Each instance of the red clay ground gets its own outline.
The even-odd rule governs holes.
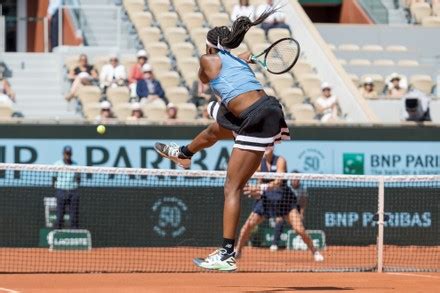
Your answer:
[[[66,292],[71,293],[105,293],[109,292],[117,293],[169,292],[177,293],[192,292],[271,292],[334,292],[338,291],[357,292],[439,292],[440,284],[440,273],[307,273],[201,273],[157,274],[27,274],[16,275],[12,274],[0,275],[0,293],[62,293]]]

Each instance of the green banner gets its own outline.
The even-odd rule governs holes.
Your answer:
[[[88,230],[82,229],[63,229],[59,230],[54,230],[48,233],[47,238],[50,251],[57,250],[91,250],[92,246],[91,234]]]

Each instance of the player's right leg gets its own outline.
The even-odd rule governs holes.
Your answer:
[[[209,147],[215,144],[219,140],[224,139],[228,139],[233,138],[232,131],[224,128],[215,122],[210,125],[204,130],[196,136],[190,144],[185,146],[179,146],[176,144],[169,144],[159,143],[159,142],[155,144],[155,149],[160,155],[173,161],[178,165],[183,168],[188,169],[191,164],[191,159],[194,154],[201,150]]]
[[[249,237],[251,232],[255,227],[263,222],[265,218],[261,215],[258,214],[252,211],[242,228],[240,232],[239,238],[236,245],[235,252],[235,258],[239,258],[241,254],[241,251],[245,244],[249,239]]]

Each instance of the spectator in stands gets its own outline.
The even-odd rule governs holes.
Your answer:
[[[105,92],[108,87],[125,86],[127,77],[126,74],[126,70],[124,66],[120,64],[117,55],[111,55],[109,64],[103,65],[100,75],[100,85],[104,92]]]
[[[329,121],[329,120],[338,118],[338,104],[337,97],[332,94],[332,88],[330,84],[326,82],[321,84],[322,95],[315,101],[315,108],[319,119],[323,122]]]
[[[289,26],[285,23],[285,16],[283,12],[278,11],[265,19],[263,23],[261,24],[261,28],[267,33],[270,29],[277,28],[284,28],[290,30]],[[258,6],[256,15],[260,16],[263,12],[274,8],[274,1],[272,0],[267,0],[267,4],[262,4]]]
[[[127,118],[127,120],[134,121],[142,119],[144,117],[143,112],[139,103],[133,103],[131,106],[132,109],[131,116]]]
[[[174,104],[170,103],[169,103],[166,110],[167,115],[168,119],[169,120],[173,120],[177,119],[177,114],[178,110],[176,106]]]
[[[81,54],[79,58],[78,66],[73,69],[69,71],[68,77],[72,82],[71,88],[69,92],[65,97],[68,101],[75,97],[78,89],[81,85],[92,85],[93,81],[98,80],[98,74],[92,65],[88,63],[88,59],[86,54]]]
[[[112,111],[112,106],[110,102],[106,101],[102,101],[100,104],[101,110],[100,109],[100,114],[95,118],[96,122],[101,123],[106,123],[110,121],[115,118],[115,117]]]
[[[209,85],[207,84],[202,83],[199,78],[199,80],[194,80],[191,90],[190,95],[191,97],[190,102],[195,104],[196,106],[197,107],[202,106],[206,104],[211,101],[217,101],[217,100],[211,89]]]
[[[62,3],[63,0],[49,0],[49,3],[47,11],[47,16],[49,23],[49,25],[50,49],[53,50],[53,48],[57,47],[59,42],[58,41],[59,17],[59,13]]]
[[[360,90],[361,93],[364,98],[373,99],[378,97],[378,95],[376,91],[374,90],[374,86],[373,79],[370,77],[366,77],[363,82],[363,85],[361,89]]]
[[[402,121],[415,121],[419,122],[426,121],[431,121],[430,112],[429,105],[430,107],[430,98],[419,90],[413,89],[405,95],[402,99],[403,108],[401,112],[401,117]]]
[[[388,96],[398,98],[402,97],[406,92],[406,90],[402,85],[402,79],[400,75],[396,73],[392,73],[389,78],[388,90],[387,91]]]
[[[149,64],[144,64],[142,68],[143,72],[143,78],[137,82],[136,91],[137,95],[143,103],[143,98],[147,102],[152,102],[159,99],[163,101],[166,105],[169,103],[167,98],[165,97],[165,93],[159,81],[155,79],[152,66]]]
[[[238,17],[243,16],[249,17],[252,21],[255,19],[255,11],[254,6],[253,6],[249,4],[249,0],[239,0],[239,4],[235,4],[232,11],[231,16],[231,21],[235,21]]]
[[[132,66],[129,71],[128,77],[128,81],[130,85],[132,84],[136,84],[136,82],[142,79],[143,79],[143,73],[142,68],[144,64],[148,61],[148,55],[146,51],[144,50],[139,50],[137,53],[137,63],[133,65]]]
[[[66,172],[56,172],[52,178],[52,185],[55,189],[55,195],[57,203],[56,212],[56,218],[55,229],[63,229],[64,215],[66,210],[66,206],[69,206],[70,229],[79,229],[79,194],[78,190],[81,178],[80,173]],[[66,145],[63,149],[63,159],[55,162],[55,165],[60,166],[73,166],[78,164],[72,160],[72,148]]]
[[[11,86],[9,82],[8,82],[6,78],[5,79],[1,73],[0,76],[0,103],[4,103],[10,105],[11,107],[13,102],[14,103],[16,102],[15,95],[14,91],[13,91]]]

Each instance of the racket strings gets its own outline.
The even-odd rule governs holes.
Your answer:
[[[296,42],[290,39],[286,39],[276,44],[271,48],[266,56],[266,65],[268,70],[273,73],[282,73],[288,71],[295,63],[298,57],[299,52],[299,48]]]

